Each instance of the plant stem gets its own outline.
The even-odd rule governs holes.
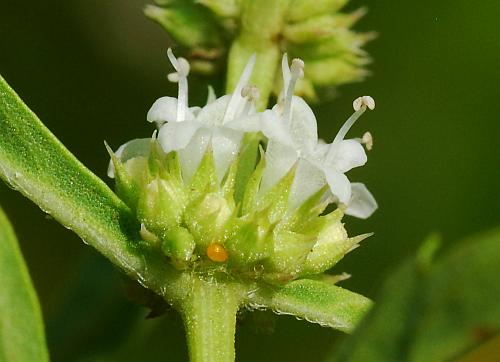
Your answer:
[[[230,50],[228,58],[227,81],[226,90],[228,94],[233,91],[248,60],[254,53],[257,57],[255,67],[250,81],[259,88],[260,94],[260,98],[258,102],[258,108],[262,109],[266,107],[274,84],[274,80],[281,56],[280,41],[280,35],[282,28],[284,12],[286,8],[286,1],[252,0],[243,0],[242,5],[241,24],[240,33],[233,43]]]
[[[186,330],[190,358],[190,362],[233,362],[235,358],[234,340],[235,336],[236,315],[240,304],[243,298],[243,292],[241,286],[225,282],[203,280],[195,277],[191,286],[191,292],[179,303]]]

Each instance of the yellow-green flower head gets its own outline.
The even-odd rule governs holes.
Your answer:
[[[141,225],[140,231],[145,247],[165,254],[165,260],[180,269],[190,269],[208,273],[222,272],[240,278],[260,279],[273,283],[284,282],[298,277],[320,273],[331,267],[368,235],[349,238],[341,222],[344,213],[362,218],[369,217],[377,207],[376,201],[363,184],[350,182],[344,173],[367,162],[364,145],[370,149],[372,141],[368,132],[362,138],[344,139],[354,122],[367,110],[376,107],[373,98],[366,96],[356,99],[353,104],[355,112],[343,125],[331,144],[318,140],[316,118],[304,99],[293,95],[296,83],[304,75],[304,62],[295,58],[289,68],[287,56],[283,56],[282,69],[284,86],[277,104],[270,109],[257,113],[255,105],[260,92],[248,83],[256,57],[250,59],[233,93],[216,99],[212,91],[205,107],[189,107],[187,78],[190,68],[186,59],[175,57],[169,48],[168,56],[175,70],[168,79],[179,83],[178,98],[162,97],[153,104],[146,118],[158,126],[152,137],[129,141],[113,153],[108,174],[116,179],[116,192],[136,213]],[[327,213],[324,209],[333,202],[339,205],[335,211]]]

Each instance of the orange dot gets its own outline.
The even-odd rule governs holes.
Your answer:
[[[228,254],[224,247],[221,244],[217,243],[211,243],[207,248],[207,249],[206,253],[209,259],[215,262],[225,262],[228,258]]]

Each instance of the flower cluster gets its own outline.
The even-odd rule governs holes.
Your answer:
[[[233,93],[217,98],[210,92],[206,105],[202,107],[188,107],[188,82],[189,64],[184,58],[176,58],[169,48],[168,57],[175,70],[168,79],[178,83],[178,98],[162,97],[153,104],[146,118],[158,127],[151,138],[132,140],[123,145],[114,153],[109,149],[112,159],[108,172],[110,177],[115,177],[117,194],[135,211],[142,225],[141,235],[148,247],[163,251],[176,268],[231,272],[242,277],[259,278],[275,283],[322,272],[332,266],[359,243],[366,235],[349,238],[341,222],[344,213],[362,218],[369,217],[377,207],[375,200],[363,184],[350,182],[344,174],[353,168],[364,165],[367,159],[364,147],[371,148],[372,140],[368,132],[362,138],[344,139],[350,128],[365,111],[375,107],[373,99],[367,96],[356,99],[353,104],[355,112],[345,123],[330,145],[318,139],[316,118],[304,99],[293,95],[296,83],[304,75],[304,62],[295,58],[289,66],[286,54],[282,59],[283,89],[276,105],[262,112],[256,111],[255,103],[260,95],[258,89],[249,83],[256,57],[249,60]],[[324,210],[330,203],[337,203],[337,210],[328,213]]]

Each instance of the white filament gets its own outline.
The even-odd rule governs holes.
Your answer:
[[[170,47],[167,51],[167,55],[170,61],[176,72],[168,75],[168,79],[173,82],[178,82],[178,97],[177,114],[176,121],[180,122],[184,121],[186,116],[188,105],[188,86],[187,77],[189,73],[190,69],[189,62],[185,59],[180,57],[178,58],[175,57]]]
[[[358,98],[354,100],[353,105],[355,111],[348,119],[343,125],[335,137],[330,147],[327,157],[329,159],[333,159],[334,156],[340,143],[345,137],[348,132],[361,115],[366,111],[367,107],[370,109],[375,109],[375,102],[373,98],[369,96],[364,96]]]

